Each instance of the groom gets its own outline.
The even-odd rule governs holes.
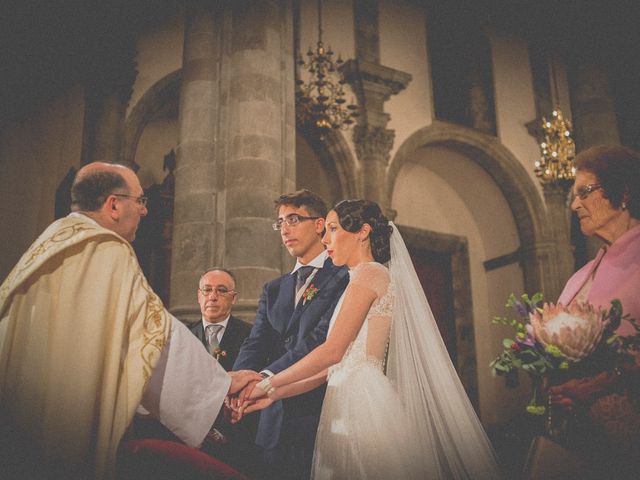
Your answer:
[[[294,193],[283,195],[275,202],[278,217],[273,229],[279,231],[284,245],[297,262],[292,271],[266,284],[261,296],[252,332],[242,345],[233,370],[247,369],[259,371],[263,376],[276,374],[299,360],[325,340],[332,313],[349,280],[347,269],[333,266],[321,242],[327,210],[325,203],[319,196],[307,190],[301,190]],[[317,426],[325,390],[324,386],[302,395],[277,402],[261,412],[256,443],[262,449],[265,478],[309,479]]]

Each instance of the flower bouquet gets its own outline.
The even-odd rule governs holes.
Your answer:
[[[627,315],[623,315],[622,306],[619,300],[612,300],[610,310],[597,310],[589,304],[574,303],[567,307],[560,304],[542,304],[543,294],[537,293],[531,297],[524,293],[519,300],[511,293],[506,305],[517,312],[518,318],[495,317],[491,323],[515,327],[515,338],[503,339],[504,351],[490,364],[493,375],[507,376],[508,384],[517,384],[516,373],[520,369],[530,374],[534,380],[534,389],[532,398],[526,408],[529,413],[540,415],[546,413],[546,407],[537,403],[537,389],[543,380],[548,381],[550,377],[557,381],[589,376],[604,370],[612,370],[631,360],[632,352],[640,349],[640,335],[621,337],[614,333],[623,319],[628,321],[636,328],[636,333],[640,333],[640,327]]]

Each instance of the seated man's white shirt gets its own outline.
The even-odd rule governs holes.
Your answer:
[[[216,333],[216,337],[219,344],[220,343],[225,332],[230,318],[230,314],[222,321],[218,322],[214,323],[215,322],[209,322],[203,318],[202,319],[203,328],[206,333],[207,326],[210,325],[217,325],[223,327]]]

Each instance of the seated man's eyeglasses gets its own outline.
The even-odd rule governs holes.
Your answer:
[[[310,220],[314,220],[322,217],[314,216],[304,216],[297,214],[290,214],[285,217],[279,219],[272,225],[274,230],[281,230],[283,223],[293,227],[298,225],[301,221]]]
[[[232,295],[237,292],[233,291],[235,290],[230,290],[225,287],[220,286],[220,287],[213,288],[209,286],[204,287],[199,289],[200,291],[205,297],[210,295],[215,292],[216,296],[226,297],[227,296]]]
[[[123,194],[117,193],[113,193],[114,196],[120,197],[124,197],[132,199],[137,202],[140,206],[146,207],[148,201],[148,197],[144,196],[137,197],[132,195]]]
[[[583,187],[578,189],[574,193],[574,198],[577,197],[581,199],[582,200],[584,200],[594,191],[602,188],[602,185],[597,183],[593,183],[595,184],[589,184]]]

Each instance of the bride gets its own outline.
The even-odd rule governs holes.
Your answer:
[[[403,241],[397,229],[382,214],[378,205],[367,200],[344,200],[328,213],[323,241],[335,265],[346,265],[350,270],[350,282],[334,312],[326,342],[291,367],[257,384],[240,409],[239,415],[264,408],[277,400],[309,391],[324,382],[328,383],[315,445],[312,479],[381,479],[396,478],[419,479],[484,479],[500,477],[491,446],[457,376],[444,345]]]

